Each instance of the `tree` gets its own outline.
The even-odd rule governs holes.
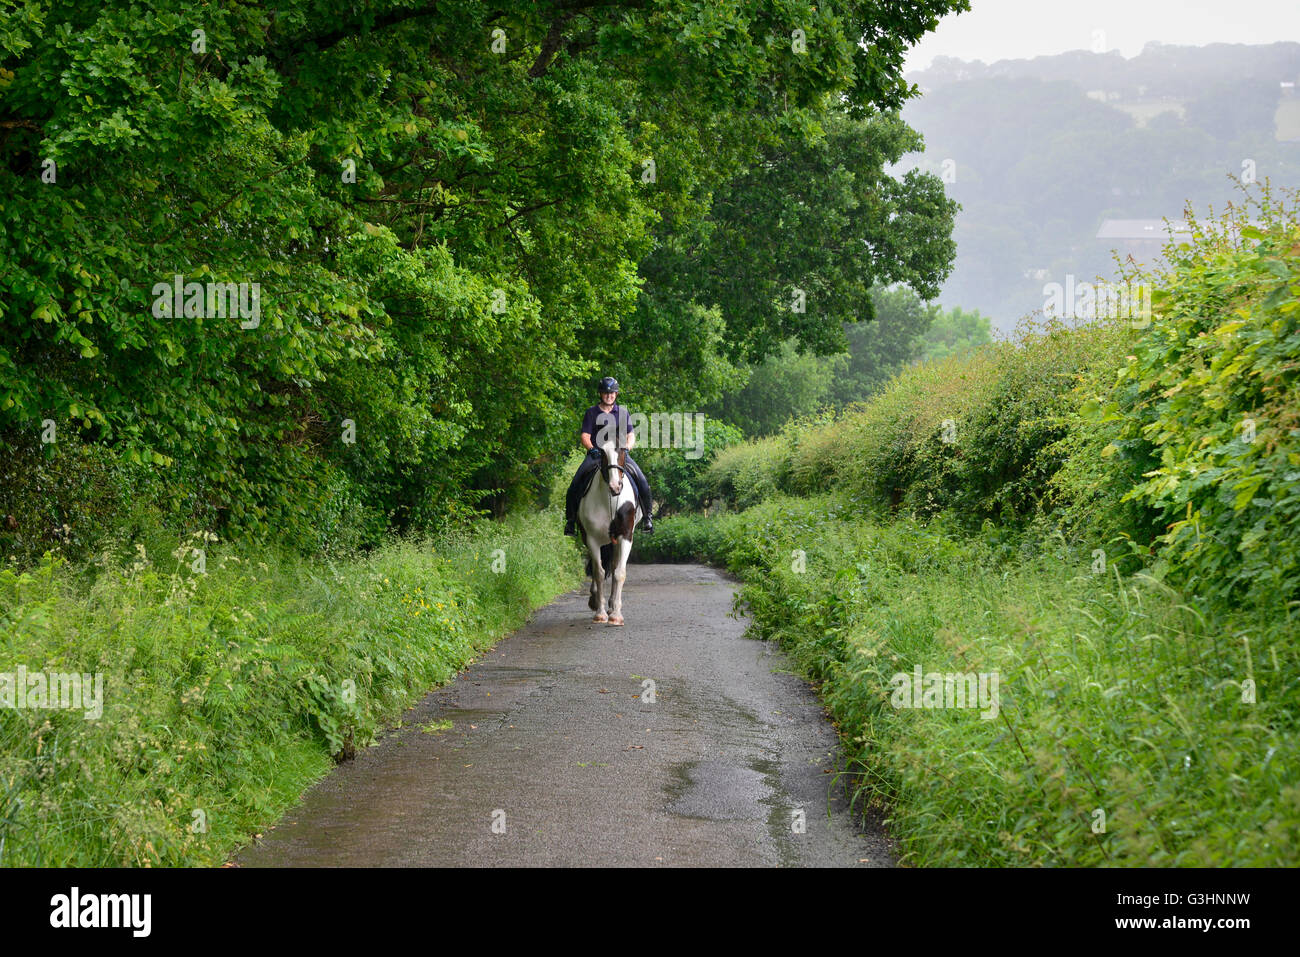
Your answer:
[[[878,289],[873,292],[874,321],[855,323],[845,326],[849,356],[846,368],[836,382],[834,397],[841,406],[866,399],[920,352],[922,338],[940,313],[939,307],[924,302],[906,286],[890,289]]]
[[[343,485],[398,527],[437,522],[494,494],[499,504],[540,482],[555,451],[570,444],[572,410],[596,367],[616,357],[665,395],[690,401],[722,379],[730,316],[704,300],[676,302],[664,339],[699,348],[698,377],[670,377],[652,342],[618,352],[666,295],[638,270],[652,250],[698,234],[713,197],[760,146],[776,156],[794,130],[812,130],[835,102],[862,116],[898,107],[910,90],[900,74],[905,48],[964,0],[926,0],[886,11],[870,0],[808,3],[557,0],[500,7],[459,0],[389,0],[345,7],[323,0],[214,4],[201,0],[107,0],[49,5],[28,1],[0,22],[0,374],[0,440],[49,420],[165,473],[177,501],[201,498],[227,524],[265,535],[307,526]],[[205,284],[260,292],[256,317],[216,310]],[[178,277],[205,287],[168,309],[156,289]],[[801,54],[789,42],[796,27],[809,39]],[[656,161],[658,177],[644,180],[645,159]]]
[[[788,420],[813,413],[831,396],[848,363],[847,355],[818,356],[810,352],[799,353],[794,339],[782,344],[780,351],[752,368],[744,385],[724,395],[712,408],[712,414],[738,426],[749,436],[774,435]]]
[[[978,310],[964,310],[958,306],[950,310],[937,312],[933,321],[921,339],[918,360],[929,361],[963,353],[979,346],[992,342],[992,328],[990,318],[981,314]]]
[[[902,281],[930,299],[949,270],[956,250],[950,238],[955,205],[945,197],[939,178],[915,171],[894,179],[885,170],[905,153],[922,148],[919,137],[892,113],[859,120],[831,112],[819,127],[769,148],[718,192],[707,217],[690,233],[676,229],[656,247],[641,267],[656,315],[637,314],[638,323],[665,322],[663,316],[677,314],[672,328],[689,325],[689,311],[699,305],[719,307],[725,323],[725,359],[735,363],[756,363],[775,352],[787,338],[822,355],[845,351],[844,323],[870,322],[874,317],[873,287]],[[656,349],[672,348],[673,339],[655,341]]]

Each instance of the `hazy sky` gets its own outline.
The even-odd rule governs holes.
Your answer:
[[[1001,59],[1028,58],[1079,49],[1091,49],[1099,42],[1105,50],[1117,49],[1126,56],[1135,56],[1148,41],[1201,46],[1213,42],[1244,43],[1270,43],[1278,41],[1300,41],[1300,0],[972,0],[970,12],[949,16],[913,50],[907,62],[907,69],[925,69],[936,55],[991,62]]]

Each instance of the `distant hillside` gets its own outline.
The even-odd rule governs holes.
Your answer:
[[[973,307],[993,316],[998,329],[1010,329],[1019,317],[1043,306],[1043,285],[1113,274],[1112,247],[1145,261],[1158,243],[1116,237],[1137,221],[1181,220],[1187,200],[1201,213],[1241,197],[1230,176],[1300,188],[1300,42],[1258,46],[1218,44],[1196,48],[1150,44],[1138,57],[1082,52],[988,64],[939,57],[929,69],[907,74],[924,92],[905,109],[904,118],[926,137],[926,153],[915,164],[944,176],[950,195],[964,206],[957,220],[958,261],[940,299],[945,306]],[[1105,223],[1110,238],[1097,238]]]
[[[939,56],[927,70],[909,72],[905,79],[931,91],[954,83],[998,77],[1013,79],[1058,80],[1072,83],[1086,90],[1104,88],[1119,92],[1128,97],[1157,96],[1195,96],[1206,88],[1252,80],[1297,79],[1300,42],[1280,42],[1268,45],[1212,44],[1200,48],[1149,43],[1139,55],[1127,60],[1117,50],[1102,54],[1079,51],[1030,59],[1001,60],[991,64]]]

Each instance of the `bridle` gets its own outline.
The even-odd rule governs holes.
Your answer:
[[[615,470],[620,472],[624,481],[628,481],[628,472],[625,466],[617,460],[613,463],[606,463],[604,449],[600,446],[602,478],[610,492],[611,513],[616,512],[618,497],[621,493],[621,487],[618,493],[613,492],[610,480],[610,473]],[[620,448],[617,455],[620,460],[625,460],[627,448]],[[613,406],[611,403],[611,410],[604,410],[603,401],[601,407],[603,411],[611,411]],[[635,487],[633,493],[635,498]]]
[[[616,494],[612,489],[610,481],[610,473],[615,470],[621,473],[624,481],[628,481],[628,472],[626,467],[618,462],[606,463],[605,449],[601,448],[601,472],[606,485],[610,488],[611,512],[616,511],[617,500],[621,490]],[[626,449],[620,449],[620,456],[625,455]]]

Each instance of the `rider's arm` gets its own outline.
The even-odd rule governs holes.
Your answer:
[[[590,433],[584,432],[580,435],[581,444],[588,450],[592,450],[593,446]]]

